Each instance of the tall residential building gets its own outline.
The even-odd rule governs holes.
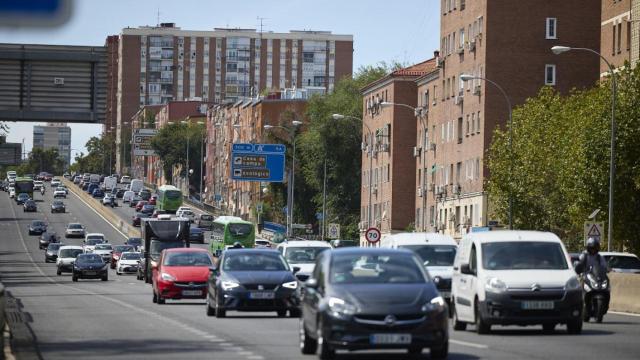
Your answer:
[[[489,80],[502,87],[513,106],[522,105],[527,98],[535,96],[543,86],[550,86],[565,94],[573,88],[592,87],[599,78],[600,61],[597,56],[577,50],[555,56],[550,50],[551,46],[560,45],[599,49],[601,4],[594,1],[572,0],[529,0],[526,7],[520,1],[504,0],[480,0],[476,1],[442,0],[441,19],[441,46],[437,60],[439,71],[419,79],[416,99],[419,106],[415,131],[418,136],[415,164],[417,171],[416,193],[427,198],[416,197],[415,214],[420,215],[416,222],[418,230],[443,232],[458,238],[473,227],[487,226],[490,221],[490,205],[484,185],[489,177],[485,159],[495,129],[506,125],[509,116],[507,102],[497,87],[487,81],[476,79],[464,83],[459,76],[465,74]],[[498,219],[504,224],[507,219]]]
[[[600,52],[611,64],[615,68],[622,66],[625,61],[631,61],[631,55],[632,33],[631,10],[632,0],[601,0],[601,23]],[[609,71],[607,64],[603,61],[600,66],[600,73],[603,74]]]
[[[71,157],[71,128],[63,123],[49,123],[45,126],[41,126],[35,125],[33,129],[33,148],[49,149],[53,148],[58,150],[59,154],[65,161],[65,168],[69,168]]]
[[[349,35],[336,35],[326,31],[291,31],[287,33],[258,32],[254,29],[237,29],[217,28],[211,31],[183,30],[171,23],[166,23],[156,27],[125,28],[117,38],[109,37],[106,42],[118,48],[118,58],[109,57],[111,66],[118,68],[117,86],[109,86],[108,100],[116,95],[116,111],[107,113],[106,124],[117,124],[116,142],[120,143],[121,133],[131,126],[128,122],[141,106],[160,104],[197,98],[206,103],[224,103],[254,96],[264,91],[279,90],[285,88],[313,88],[331,92],[336,81],[345,76],[351,76],[353,57],[353,37]],[[116,167],[121,170],[120,159],[122,154],[118,153]]]

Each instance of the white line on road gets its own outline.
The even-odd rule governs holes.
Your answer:
[[[625,312],[611,311],[609,311],[607,312],[612,314],[626,316],[636,317],[640,317],[640,314],[631,313]]]
[[[487,345],[469,342],[459,340],[451,339],[450,338],[449,342],[454,344],[464,346],[471,347],[479,349],[488,349],[488,347]]]
[[[76,197],[78,199],[86,205],[102,219],[109,225],[119,233],[126,239],[128,239],[128,236],[121,231],[114,225],[104,217],[96,210],[89,204],[85,201],[73,190],[72,191]]]

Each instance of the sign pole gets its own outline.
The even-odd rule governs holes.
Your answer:
[[[321,239],[325,241],[326,221],[326,189],[327,167],[326,158],[325,156],[324,165],[324,169],[323,190],[323,197],[322,218],[322,235]]]

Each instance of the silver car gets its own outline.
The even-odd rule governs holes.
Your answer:
[[[73,237],[84,237],[85,235],[85,229],[83,225],[79,223],[69,223],[66,228],[65,232],[65,236],[66,238]]]

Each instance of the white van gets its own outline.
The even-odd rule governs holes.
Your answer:
[[[130,185],[129,190],[134,191],[132,192],[137,193],[144,188],[144,184],[142,180],[138,179],[132,179]]]
[[[332,249],[331,245],[327,242],[323,241],[289,241],[289,242],[278,245],[277,250],[281,253],[292,269],[297,266],[299,269],[295,276],[302,281],[306,281],[309,276],[314,270],[316,259],[321,252]]]
[[[129,184],[131,183],[131,179],[130,176],[125,175],[121,177],[120,182],[122,184]]]
[[[104,178],[104,187],[106,190],[110,190],[116,187],[117,187],[117,178],[113,176],[109,176]]]
[[[453,272],[453,265],[457,250],[457,244],[451,236],[435,233],[398,233],[384,236],[381,241],[381,247],[397,249],[399,248],[412,250],[417,253],[435,284],[442,297],[449,303],[451,296],[451,284]]]
[[[126,203],[127,203],[131,202],[135,195],[136,194],[132,191],[128,190],[124,192],[123,197],[123,202]]]
[[[569,333],[578,334],[582,329],[582,289],[571,263],[569,254],[560,239],[554,233],[531,231],[491,231],[467,234],[461,241],[454,264],[452,295],[454,330],[465,330],[467,323],[474,323],[479,334],[488,333],[493,325],[542,325],[545,331],[551,332],[557,324],[566,324]]]

